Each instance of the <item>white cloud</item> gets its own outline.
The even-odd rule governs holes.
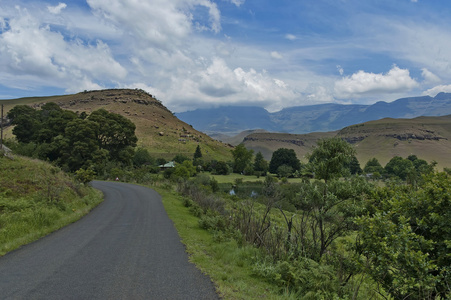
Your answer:
[[[293,41],[297,39],[297,37],[295,35],[291,34],[286,34],[285,37],[287,39]]]
[[[410,76],[409,70],[400,68],[395,65],[388,73],[382,74],[368,73],[361,70],[354,74],[343,78],[335,83],[335,95],[339,98],[359,97],[378,93],[379,94],[389,93],[406,92],[414,88],[418,87],[418,83],[413,79]]]
[[[272,51],[270,54],[272,58],[277,59],[282,59],[283,57],[280,53],[276,51]]]
[[[171,1],[163,0],[141,1],[115,0],[87,0],[87,2],[100,18],[110,22],[130,38],[134,42],[141,46],[148,46],[157,47],[168,51],[177,47],[181,46],[183,40],[189,36],[196,27],[199,30],[210,30],[217,33],[221,30],[220,17],[220,13],[215,3],[208,0],[179,0]],[[208,10],[208,20],[203,20],[197,19],[193,12],[196,7],[202,7]]]
[[[425,83],[430,84],[437,83],[441,81],[441,79],[436,75],[427,69],[425,68],[423,68],[422,71],[422,75],[425,81]]]
[[[24,89],[38,84],[65,88],[69,90],[79,90],[89,86],[101,86],[92,82],[101,82],[105,79],[116,80],[122,79],[126,76],[127,72],[113,57],[107,44],[101,41],[91,44],[87,44],[78,39],[68,40],[60,33],[52,31],[48,25],[43,25],[25,10],[20,10],[20,14],[8,22],[9,28],[0,35],[0,71],[3,82],[11,83],[16,81]]]
[[[245,0],[227,0],[229,1],[238,7],[242,5],[243,3],[244,5]]]
[[[329,103],[334,102],[334,99],[332,94],[326,87],[322,86],[315,86],[317,87],[313,87],[313,91],[307,96],[308,101],[311,103]]]
[[[438,93],[443,92],[447,93],[451,93],[451,85],[438,85],[440,86],[436,86],[430,89],[429,89],[422,94],[427,95],[428,95],[433,97],[437,95]]]
[[[60,3],[56,6],[47,6],[48,11],[53,14],[60,14],[63,9],[67,7],[68,6],[64,3]]]
[[[339,65],[336,66],[336,67],[340,75],[343,76],[344,72],[344,69]]]

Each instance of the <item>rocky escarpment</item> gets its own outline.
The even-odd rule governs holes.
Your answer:
[[[274,138],[270,138],[256,137],[248,136],[243,139],[243,142],[252,142],[252,141],[256,142],[256,141],[264,143],[275,143],[273,142],[279,143],[283,143],[292,144],[298,146],[304,146],[304,141],[297,139],[286,139]]]
[[[152,95],[141,89],[109,89],[105,90],[86,91],[76,94],[68,101],[55,101],[56,104],[65,109],[69,109],[75,107],[91,103],[101,105],[106,105],[110,103],[118,103],[127,104],[134,103],[149,106],[149,105],[158,107],[172,114],[172,112],[163,105],[161,101],[157,99]],[[37,103],[32,105],[35,108],[39,108],[46,103]]]
[[[413,127],[408,129],[402,128],[397,128],[398,132],[391,128],[369,128],[366,130],[360,129],[356,129],[357,126],[352,126],[347,128],[346,128],[339,132],[338,135],[349,143],[354,144],[358,143],[369,137],[377,137],[392,138],[396,139],[400,141],[419,140],[432,140],[436,141],[443,140],[448,139],[444,137],[437,132],[430,130],[419,128]]]

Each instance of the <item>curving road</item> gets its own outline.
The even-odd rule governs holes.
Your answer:
[[[42,239],[23,247],[0,258],[0,299],[218,299],[212,282],[189,262],[185,249],[171,221],[166,214],[159,195],[154,191],[144,187],[121,183],[95,181],[92,185],[104,193],[105,201],[84,218]]]

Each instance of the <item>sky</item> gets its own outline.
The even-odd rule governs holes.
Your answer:
[[[227,105],[260,106],[272,112],[287,107],[327,103],[356,104],[371,104],[381,100],[389,102],[404,97],[426,95],[434,96],[440,92],[451,92],[451,1],[445,0],[182,0],[73,0],[69,1],[13,0],[0,0],[0,99],[68,94],[107,88],[140,88],[152,94],[173,112],[179,112]]]

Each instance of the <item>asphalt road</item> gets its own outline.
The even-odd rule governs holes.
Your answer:
[[[10,253],[0,258],[0,299],[218,299],[211,281],[190,263],[184,247],[156,192],[147,188],[123,183],[95,181],[92,185],[105,193],[105,201],[84,218],[46,237]]]

